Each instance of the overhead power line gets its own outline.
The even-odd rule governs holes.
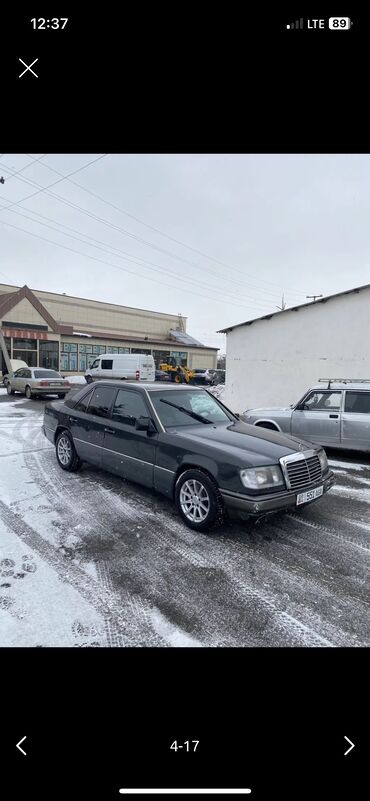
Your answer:
[[[73,175],[78,173],[100,160],[106,157],[107,154],[104,154],[68,174],[68,176],[61,178],[49,185],[48,189],[66,179],[69,175]],[[18,205],[19,202],[23,202],[46,190],[42,187],[35,192],[25,198],[21,201],[17,201],[12,203],[3,210],[10,208],[14,205]],[[28,182],[27,179],[22,178],[21,180]]]
[[[96,248],[104,252],[122,259],[127,262],[135,264],[147,270],[155,271],[175,279],[188,285],[192,284],[198,291],[198,287],[206,289],[209,292],[219,295],[225,300],[229,301],[229,299],[234,300],[238,297],[220,288],[214,288],[198,279],[194,280],[180,276],[158,265],[147,262],[152,266],[145,266],[135,259],[129,258],[126,256],[120,256],[114,253],[110,250],[104,247],[90,243],[80,237],[61,231],[55,227],[42,222],[36,221],[28,215],[18,211],[11,209],[11,213],[15,214],[52,230],[58,233],[80,242],[83,244]],[[268,308],[268,303],[263,305],[253,301],[254,307],[266,310],[266,305]],[[174,286],[174,290],[179,288]],[[250,301],[252,299],[246,299]]]
[[[74,253],[99,263],[110,266],[123,272],[131,274],[137,277],[137,271],[129,270],[120,266],[95,257],[70,247],[46,238],[15,225],[1,220],[0,223],[1,224],[14,229],[58,247]],[[172,290],[177,288],[171,285],[152,277],[146,276],[146,279],[158,284],[168,287]],[[197,296],[222,303],[225,307],[225,298],[220,299],[216,298],[210,298],[209,293],[208,295],[204,295],[197,290]],[[245,304],[238,304],[227,299],[226,304],[236,306],[245,309],[249,308],[254,310],[256,307],[254,303],[252,307]],[[186,292],[194,296],[194,291],[181,288],[181,292]],[[270,310],[266,309],[263,313],[268,314]]]
[[[163,237],[199,255],[227,268],[248,276],[254,278],[244,271],[239,269],[224,262],[176,238],[171,236],[160,229],[148,223],[118,206],[100,195],[85,187],[77,182],[72,180],[68,177],[64,176],[67,181],[81,189],[88,194],[94,197],[100,201],[149,229],[159,234]],[[42,166],[61,176],[64,174],[44,163]],[[280,286],[274,282],[269,281],[265,279],[260,279],[263,283],[280,288]],[[297,290],[297,294],[304,295],[305,293]]]
[[[30,211],[31,214],[54,223],[59,227],[57,228],[34,219],[28,215],[11,208],[10,213],[18,215],[38,224],[82,242],[86,244],[108,253],[110,255],[116,256],[116,253],[112,253],[112,250],[118,252],[118,258],[141,265],[146,264],[158,269],[158,271],[175,278],[177,280],[193,283],[196,286],[204,287],[208,292],[210,289],[214,292],[222,290],[223,296],[230,297],[234,299],[240,299],[240,295],[222,287],[211,287],[198,278],[194,281],[188,278],[184,278],[156,263],[137,257],[135,259],[134,255],[89,236],[78,230],[66,225],[38,212]],[[245,300],[253,301],[256,308],[266,308],[269,302],[264,304],[261,299],[255,300],[250,297]],[[60,226],[78,235],[77,237],[59,230]],[[7,201],[6,196],[3,200]],[[223,278],[221,280],[228,280]]]
[[[79,211],[88,217],[97,221],[131,238],[172,258],[187,264],[199,270],[199,265],[156,245],[129,231],[103,218],[73,202],[68,200],[53,192],[49,192],[49,188],[55,184],[52,184],[47,187],[42,187],[34,181],[24,178],[18,178],[25,183],[39,187],[39,191],[33,194],[38,194],[42,191],[66,205]],[[35,195],[32,194],[11,204],[3,210],[20,204],[24,202]],[[256,286],[245,284],[254,290],[266,295],[267,291]],[[203,264],[201,269],[210,272]],[[64,176],[60,180],[67,180],[69,176]],[[243,271],[238,271],[243,275]],[[299,294],[294,292],[290,294]]]

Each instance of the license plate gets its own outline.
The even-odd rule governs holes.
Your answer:
[[[307,491],[297,495],[296,505],[300,505],[306,503],[315,499],[319,497],[323,494],[323,485],[312,490]]]

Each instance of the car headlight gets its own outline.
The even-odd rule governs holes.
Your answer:
[[[324,450],[319,450],[318,455],[320,461],[322,474],[326,472],[328,468],[328,462],[326,454]]]
[[[280,486],[285,486],[285,484],[280,466],[274,465],[273,466],[244,469],[240,470],[240,476],[242,483],[245,487],[253,490],[273,488]]]

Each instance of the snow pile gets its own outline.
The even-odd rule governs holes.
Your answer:
[[[219,384],[217,385],[208,387],[208,391],[210,392],[222,401],[224,396],[225,390],[225,384]]]
[[[84,376],[78,375],[71,375],[67,377],[67,380],[72,384],[86,384],[86,381]]]

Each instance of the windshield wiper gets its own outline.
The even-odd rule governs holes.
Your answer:
[[[201,415],[200,415],[195,412],[189,410],[184,407],[178,405],[166,400],[162,399],[160,399],[160,401],[175,408],[197,420],[200,422],[208,424],[213,422],[209,420]]]

